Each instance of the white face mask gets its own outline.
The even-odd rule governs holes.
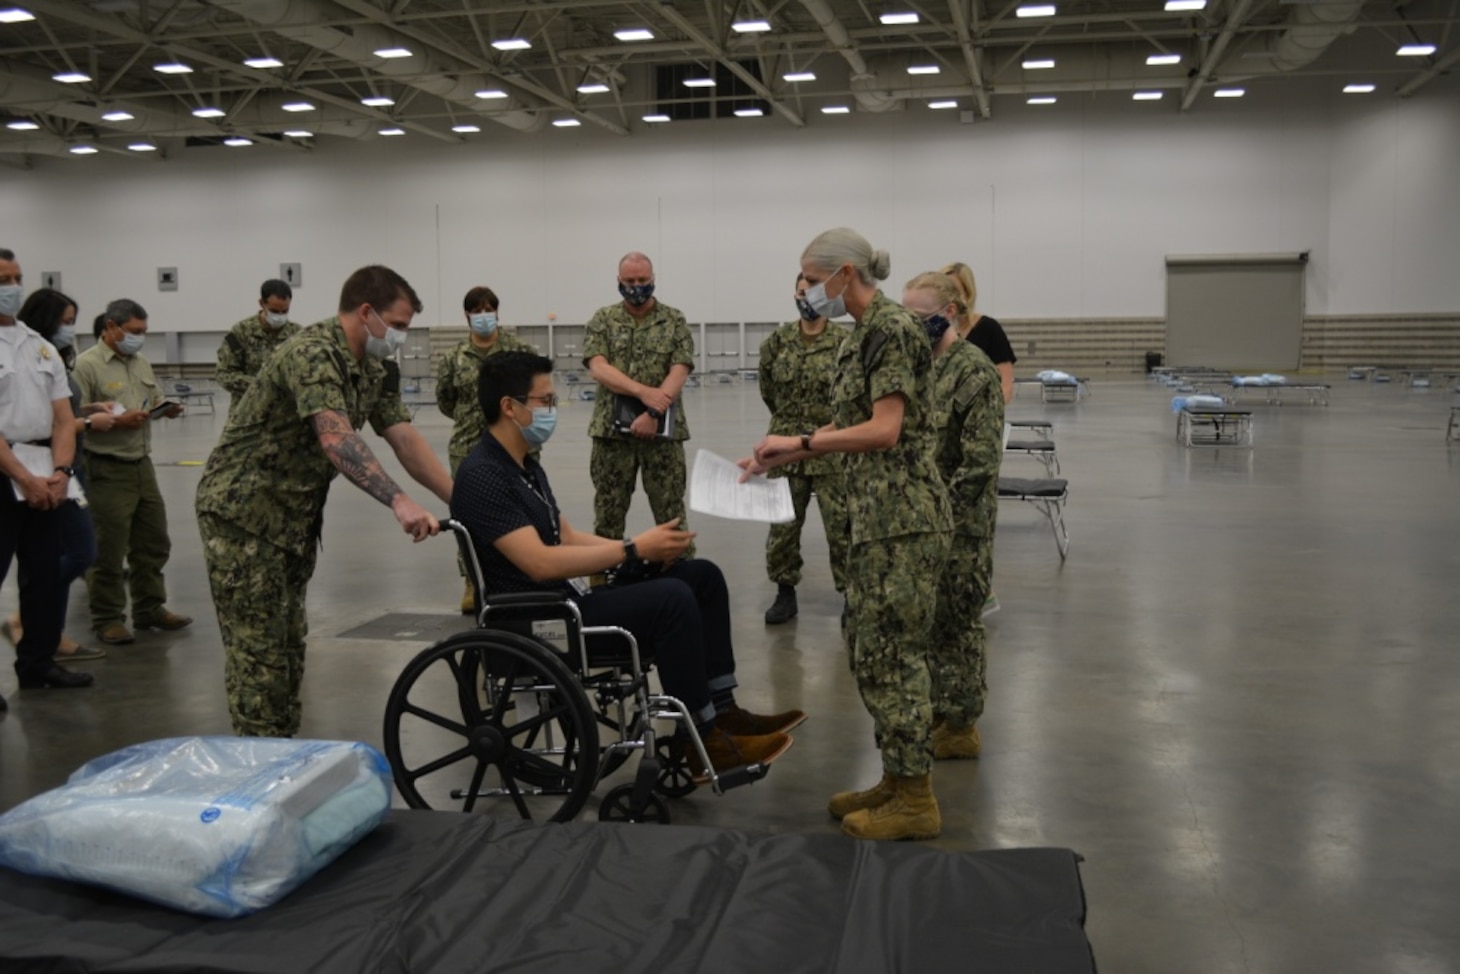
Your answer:
[[[116,350],[119,354],[130,356],[135,355],[141,351],[145,343],[145,334],[137,334],[124,331],[121,340],[117,343]]]
[[[57,349],[63,349],[74,345],[76,328],[74,321],[73,323],[60,325],[55,333],[52,337],[51,342]]]
[[[847,312],[845,301],[845,290],[835,298],[828,298],[826,291],[826,284],[831,280],[830,276],[826,281],[808,287],[805,293],[805,301],[820,317],[833,318],[844,316]],[[831,277],[835,277],[839,270]]]
[[[23,303],[23,287],[17,283],[9,285],[0,285],[0,315],[14,318],[19,312]]]
[[[288,317],[287,313],[278,313],[265,311],[264,319],[267,326],[272,329],[276,330],[283,327],[288,322]]]
[[[389,327],[380,316],[372,311],[372,315],[378,320],[384,330],[384,334],[381,338],[372,334],[367,326],[367,339],[365,349],[367,355],[377,360],[391,359],[405,343],[406,337],[405,330]]]

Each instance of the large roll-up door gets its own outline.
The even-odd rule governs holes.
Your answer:
[[[1255,371],[1296,368],[1299,363],[1304,305],[1304,269],[1307,263],[1307,253],[1266,254],[1167,255],[1166,360],[1168,364]]]

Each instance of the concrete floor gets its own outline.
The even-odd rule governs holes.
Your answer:
[[[1352,383],[1336,376],[1332,406],[1255,406],[1255,449],[1185,449],[1176,443],[1168,392],[1133,376],[1096,381],[1093,397],[1076,405],[1045,405],[1023,387],[1010,416],[1050,419],[1072,496],[1066,512],[1074,547],[1062,566],[1044,520],[1023,504],[1001,510],[995,584],[1004,610],[991,618],[990,706],[983,722],[984,758],[937,768],[946,849],[1063,845],[1083,854],[1091,939],[1103,970],[1117,972],[1459,971],[1460,653],[1459,448],[1444,444],[1451,393]],[[198,617],[182,634],[147,634],[88,668],[98,679],[90,691],[17,691],[10,666],[0,667],[0,689],[12,702],[0,725],[0,810],[59,783],[82,761],[129,743],[168,736],[229,732],[221,681],[222,656],[192,516],[193,489],[223,417],[198,414],[163,425],[153,443],[174,532],[169,607]],[[819,523],[809,526],[800,619],[769,631],[760,619],[774,592],[762,570],[763,528],[697,517],[701,554],[719,560],[730,580],[744,704],[767,711],[799,705],[813,715],[767,780],[719,798],[702,791],[671,806],[675,822],[775,831],[835,832],[823,808],[830,792],[873,782],[879,770],[866,718],[845,663]],[[386,612],[452,613],[460,594],[449,540],[410,545],[384,509],[342,482],[327,508],[324,550],[309,595],[311,630],[303,734],[380,743],[386,694],[403,665],[424,643],[338,637]],[[687,393],[695,446],[737,458],[755,441],[766,417],[753,383],[734,382]],[[569,403],[546,457],[559,498],[574,523],[591,528],[585,402]],[[418,422],[444,456],[449,423],[427,408]],[[85,596],[78,586],[71,632],[87,635]],[[1036,475],[1036,461],[1013,457],[1004,472]],[[641,494],[630,517],[635,530],[650,520]]]

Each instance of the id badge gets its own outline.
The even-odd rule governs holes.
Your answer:
[[[585,596],[590,593],[591,589],[588,577],[580,576],[569,579],[568,581],[573,590],[580,596]]]

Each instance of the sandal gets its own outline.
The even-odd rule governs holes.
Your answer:
[[[58,649],[55,654],[56,661],[73,662],[103,659],[108,655],[104,649],[96,649],[78,645],[75,649],[69,652],[65,652]]]

